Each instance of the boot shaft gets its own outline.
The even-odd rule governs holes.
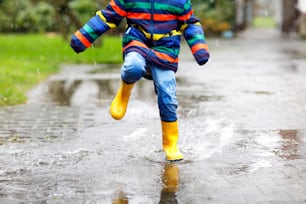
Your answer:
[[[178,123],[177,121],[173,122],[165,122],[163,121],[161,122],[162,126],[162,134],[163,144],[163,148],[166,154],[166,159],[169,161],[175,161],[182,160],[183,158],[183,156],[179,149],[177,145],[178,139]]]

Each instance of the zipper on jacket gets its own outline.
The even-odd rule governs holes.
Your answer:
[[[150,31],[150,40],[153,41],[154,26],[154,0],[151,0],[151,16]]]

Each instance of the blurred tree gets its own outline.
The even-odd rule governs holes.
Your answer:
[[[296,7],[297,3],[297,0],[283,0],[283,17],[281,29],[283,33],[284,34],[288,34],[293,30],[297,31],[296,21],[299,15],[298,11]]]
[[[97,9],[96,3],[92,3],[92,0],[0,0],[0,32],[34,32],[41,31],[39,32],[50,31],[55,31],[59,30],[65,38],[71,26],[80,27],[81,25],[81,21],[79,16],[83,17],[78,12],[82,9],[78,9],[72,8],[72,5],[82,5],[82,2],[86,1],[87,3],[83,8],[83,11],[87,9],[88,13],[86,17],[87,18],[92,15],[92,11],[89,12],[88,5]]]
[[[80,28],[82,25],[81,21],[78,18],[74,13],[70,7],[69,2],[72,0],[49,0],[49,3],[54,7],[55,13],[55,17],[56,21],[59,26],[59,30],[64,39],[67,39],[69,32],[69,27],[72,25],[77,26],[75,27]]]
[[[93,16],[98,9],[102,9],[108,4],[110,0],[0,0],[0,32],[32,32],[59,31],[65,39],[68,37],[69,33],[82,26],[82,23],[86,22],[89,18]],[[218,34],[226,30],[230,29],[234,21],[235,13],[235,0],[191,0],[196,14],[202,22],[207,33]],[[111,32],[119,32],[121,33],[124,28],[125,22],[124,20],[119,27]]]
[[[70,4],[70,6],[74,13],[75,12],[80,20],[80,21],[85,22],[96,13],[96,11],[102,7],[104,5],[102,5],[100,0],[92,1],[94,0],[71,0],[69,6]]]
[[[1,0],[0,9],[0,32],[35,32],[39,31],[41,32],[54,30],[55,24],[52,16],[54,16],[53,12],[53,8],[48,3],[44,1],[36,2],[29,0]]]
[[[192,0],[194,9],[196,14],[200,19],[207,34],[208,35],[218,35],[225,31],[232,29],[232,25],[234,24],[235,20],[235,0]]]

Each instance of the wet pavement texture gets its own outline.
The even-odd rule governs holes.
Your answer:
[[[185,161],[174,163],[165,163],[162,148],[160,123],[154,90],[152,82],[147,80],[140,80],[133,91],[126,116],[122,121],[114,121],[108,113],[109,106],[120,83],[120,65],[63,65],[61,72],[53,76],[30,92],[28,104],[0,108],[0,203],[141,203],[145,204],[156,203],[164,204],[173,203],[191,204],[216,203],[306,203],[306,41],[301,41],[296,37],[283,37],[273,30],[261,30],[249,29],[233,40],[215,39],[208,39],[211,51],[211,60],[205,67],[198,67],[185,44],[181,50],[179,70],[177,74],[177,92],[179,104],[180,147],[185,156]]]

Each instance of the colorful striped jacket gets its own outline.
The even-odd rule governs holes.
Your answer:
[[[208,61],[209,57],[208,47],[205,40],[204,32],[200,23],[193,13],[192,6],[190,0],[111,0],[105,9],[98,11],[95,16],[90,19],[82,28],[75,32],[72,36],[70,46],[78,53],[83,51],[87,48],[101,35],[106,31],[119,25],[122,19],[126,17],[127,23],[127,28],[123,37],[123,56],[129,52],[134,51],[138,52],[146,59],[148,63],[153,63],[162,68],[169,69],[176,71],[178,66],[178,58],[180,47],[181,33],[184,36],[198,64],[203,65]]]

